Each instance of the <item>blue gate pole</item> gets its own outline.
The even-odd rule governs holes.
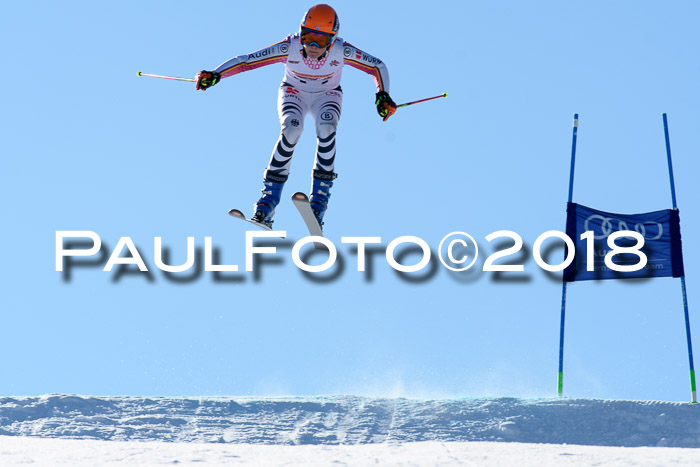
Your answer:
[[[561,308],[560,329],[559,352],[558,386],[558,395],[563,396],[563,363],[564,341],[565,318],[566,304],[567,283],[562,277],[562,291]],[[570,172],[569,185],[568,202],[571,203],[573,199],[573,189],[575,165],[575,160],[579,113],[574,114],[572,142]],[[571,239],[575,242],[577,239]]]
[[[697,403],[697,396],[693,356],[688,304],[686,288],[685,277],[681,276],[681,288],[684,311],[689,363],[690,371],[691,393],[691,403]],[[668,167],[673,206],[673,210],[677,210],[677,204],[671,154],[670,141],[668,127],[667,114],[663,113],[663,120]]]

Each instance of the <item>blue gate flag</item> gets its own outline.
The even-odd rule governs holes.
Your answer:
[[[684,277],[679,214],[678,209],[670,209],[632,215],[611,213],[597,210],[575,203],[569,202],[567,206],[567,217],[566,232],[576,246],[576,259],[564,270],[564,281],[569,282],[588,280],[623,279],[661,277]],[[644,244],[640,249],[648,258],[646,266],[637,271],[621,272],[612,270],[606,266],[604,259],[611,250],[607,242],[610,234],[623,230],[636,231],[644,237]],[[587,240],[581,240],[580,235],[587,231],[593,231],[594,238],[593,267],[587,263]],[[613,263],[623,265],[636,264],[640,261],[637,255],[629,253],[612,255]],[[637,241],[630,237],[616,239],[616,244],[620,246],[633,246]]]

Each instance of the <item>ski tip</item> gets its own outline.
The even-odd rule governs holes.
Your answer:
[[[137,76],[139,76],[140,77],[142,72],[141,71],[137,71]]]
[[[306,194],[301,192],[296,192],[292,197],[293,200],[297,200],[306,201],[308,200],[308,198]]]
[[[230,209],[228,212],[229,215],[240,218],[245,219],[245,215],[239,210],[235,209]]]
[[[314,242],[314,247],[316,250],[323,251],[329,251],[328,247],[325,244],[317,242]]]
[[[446,92],[444,92],[443,95],[444,97],[448,97],[448,93]]]

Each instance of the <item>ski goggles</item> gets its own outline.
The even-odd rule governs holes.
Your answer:
[[[335,36],[330,34],[325,33],[316,31],[306,28],[302,28],[301,35],[301,41],[303,45],[314,45],[319,48],[325,48],[329,46]]]

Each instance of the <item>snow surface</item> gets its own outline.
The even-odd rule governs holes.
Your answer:
[[[297,466],[354,466],[377,465],[408,466],[513,466],[524,467],[601,465],[610,466],[697,466],[700,462],[700,453],[695,449],[672,448],[633,448],[485,442],[423,442],[399,444],[391,443],[352,445],[315,445],[293,446],[236,444],[141,442],[117,442],[86,440],[49,439],[0,436],[0,465],[7,466],[23,465],[91,467],[101,465],[223,465],[265,466],[272,465]]]
[[[700,465],[700,449],[700,441],[700,405],[668,402],[573,399],[546,399],[530,400],[510,398],[430,400],[392,399],[347,396],[258,398],[246,397],[216,398],[180,398],[94,397],[67,395],[48,395],[37,397],[0,397],[0,465],[15,465],[33,461],[40,465],[66,465],[195,463],[224,464],[277,465],[330,464],[361,465],[379,462],[395,465],[472,465],[476,464],[533,465],[537,464],[578,465],[606,464],[619,465]]]

